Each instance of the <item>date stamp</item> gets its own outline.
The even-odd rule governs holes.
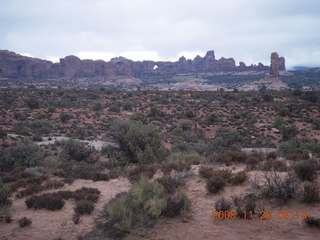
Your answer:
[[[239,212],[232,210],[228,211],[213,211],[212,214],[213,214],[211,218],[214,219],[241,219],[239,218],[248,219],[257,219],[266,220],[274,218],[286,220],[287,219],[293,219],[295,218],[303,220],[307,218],[308,216],[308,211],[303,210],[299,211],[277,210],[279,211],[260,211],[256,212],[250,211],[243,211],[239,213]]]

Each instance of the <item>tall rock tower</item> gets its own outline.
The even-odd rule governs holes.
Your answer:
[[[275,77],[279,77],[279,56],[277,52],[273,52],[271,55],[271,59],[270,72],[270,76]]]

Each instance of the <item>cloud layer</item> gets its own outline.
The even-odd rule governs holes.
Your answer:
[[[320,1],[316,0],[301,1],[297,0],[230,0],[226,1],[214,0],[164,0],[160,1],[146,0],[39,0],[2,0],[0,11],[0,49],[6,49],[21,53],[27,53],[36,57],[55,60],[61,57],[72,54],[77,55],[81,58],[88,58],[108,60],[112,57],[121,55],[136,60],[148,59],[153,60],[175,60],[182,55],[191,58],[198,54],[204,55],[207,50],[215,49],[216,57],[234,57],[237,62],[243,61],[248,64],[260,62],[269,64],[270,53],[276,51],[282,56],[286,57],[288,66],[301,65],[320,66],[320,16],[318,12],[320,8]]]

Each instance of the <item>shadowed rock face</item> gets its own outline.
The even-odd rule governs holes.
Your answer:
[[[53,63],[49,61],[22,56],[13,52],[4,50],[0,50],[0,77],[15,78],[69,78],[67,79],[86,77],[96,77],[101,76],[106,78],[123,77],[133,77],[142,74],[158,73],[173,74],[184,74],[217,72],[240,71],[252,70],[261,71],[266,71],[270,68],[262,64],[247,66],[242,62],[237,67],[233,58],[220,58],[218,61],[215,57],[214,51],[208,51],[204,58],[198,56],[193,60],[182,57],[176,62],[160,62],[148,61],[136,62],[122,57],[114,58],[107,62],[100,60],[82,60],[75,56],[69,56],[60,59],[60,63]],[[285,58],[278,58],[278,54],[274,53],[272,63],[270,69],[270,74],[278,74],[278,70],[285,70]]]

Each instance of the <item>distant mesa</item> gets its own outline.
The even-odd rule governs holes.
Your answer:
[[[237,67],[234,58],[224,58],[216,59],[214,51],[208,51],[204,57],[196,56],[193,60],[187,59],[183,56],[176,62],[152,61],[134,61],[121,57],[113,58],[108,62],[101,60],[82,60],[75,56],[69,56],[60,59],[60,63],[53,63],[49,61],[24,56],[5,50],[0,50],[0,77],[11,78],[26,78],[30,79],[49,78],[61,78],[65,79],[102,77],[106,79],[111,79],[119,77],[133,77],[155,73],[166,74],[190,74],[241,71],[270,71],[270,75],[274,76],[278,76],[280,71],[285,70],[285,59],[277,54],[273,53],[270,67],[262,64],[247,66],[244,62],[240,62]]]

